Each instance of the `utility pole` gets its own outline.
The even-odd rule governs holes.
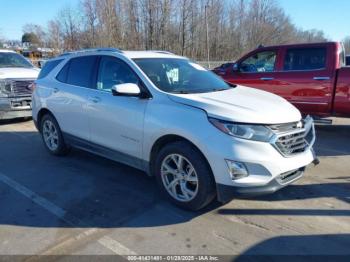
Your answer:
[[[205,14],[206,30],[206,41],[207,53],[207,57],[208,67],[210,70],[210,54],[209,37],[209,32],[208,17],[207,10],[209,7],[209,6],[207,3],[205,6]]]

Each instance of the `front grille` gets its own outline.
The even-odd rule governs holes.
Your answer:
[[[275,143],[276,145],[279,149],[284,155],[290,155],[304,152],[307,147],[307,143],[305,139],[305,133],[306,132],[303,131],[292,134],[284,135],[278,138],[278,139]]]
[[[17,96],[24,96],[31,95],[32,93],[31,85],[34,83],[34,80],[13,80],[12,83],[11,88],[12,86],[12,95]]]
[[[315,138],[314,128],[313,121],[311,117],[307,117],[302,121],[298,123],[294,123],[288,124],[271,126],[271,128],[275,134],[274,139],[273,137],[272,143],[282,155],[287,156],[292,156],[299,153],[305,152],[309,147],[313,145]]]

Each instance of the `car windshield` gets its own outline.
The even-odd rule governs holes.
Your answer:
[[[18,67],[27,68],[31,68],[34,66],[22,56],[16,53],[0,53],[0,68]]]
[[[201,66],[187,59],[167,58],[137,58],[139,59],[134,59],[135,63],[139,66],[154,84],[160,89],[166,92],[175,93],[181,93],[185,94],[190,93],[201,93],[225,90],[232,88],[232,87],[213,73],[207,70]]]

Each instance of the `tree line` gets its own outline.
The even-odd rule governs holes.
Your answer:
[[[48,22],[47,26],[28,24],[23,27],[25,41],[30,39],[40,45],[54,48],[58,50],[74,50],[83,48],[104,47],[116,47],[126,50],[166,50],[198,60],[206,60],[209,52],[209,60],[232,60],[253,49],[260,45],[285,44],[289,43],[326,41],[327,39],[323,32],[318,30],[301,30],[294,25],[276,0],[83,0],[76,6],[67,6],[57,12],[57,16]]]

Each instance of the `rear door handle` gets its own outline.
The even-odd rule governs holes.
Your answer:
[[[53,93],[55,93],[59,92],[59,89],[57,88],[53,88]]]
[[[330,77],[315,77],[312,79],[320,81],[330,80]]]
[[[92,103],[97,103],[101,101],[101,98],[95,96],[93,97],[89,97],[89,101],[94,102]]]
[[[259,78],[263,81],[270,81],[275,79],[272,77],[261,77],[263,78]]]

